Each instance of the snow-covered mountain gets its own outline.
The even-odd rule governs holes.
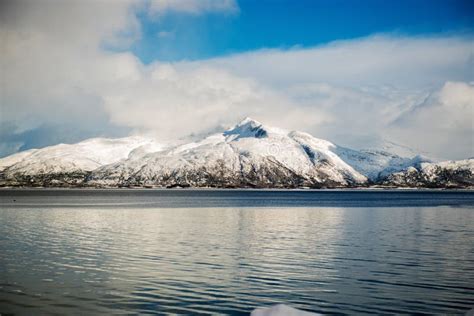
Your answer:
[[[100,185],[139,185],[249,187],[351,186],[365,184],[368,179],[345,162],[331,150],[336,147],[329,142],[315,138],[306,133],[292,132],[265,126],[258,122],[247,118],[232,128],[222,133],[211,135],[198,142],[193,142],[158,152],[145,155],[141,160],[130,159],[97,169],[92,174],[90,183]]]
[[[158,151],[164,147],[160,144],[156,143],[153,139],[135,136],[117,139],[95,138],[83,141],[76,144],[61,144],[40,149],[33,149],[11,155],[0,160],[0,179],[9,184],[19,183],[20,184],[29,183],[42,185],[68,183],[73,184],[78,183],[82,183],[85,175],[90,172],[102,166],[120,161],[130,157],[146,153],[150,151]]]
[[[119,186],[196,187],[283,187],[287,188],[306,187],[350,187],[377,184],[389,185],[398,181],[399,185],[406,186],[408,182],[400,180],[405,172],[413,169],[422,171],[430,160],[417,156],[408,158],[378,150],[366,150],[358,151],[338,146],[328,141],[316,138],[306,133],[295,131],[289,131],[264,125],[247,117],[235,126],[221,133],[212,134],[200,140],[179,145],[167,146],[157,143],[151,139],[140,137],[131,137],[119,139],[93,139],[70,145],[60,145],[31,150],[0,159],[0,185],[28,185],[53,186],[70,185],[115,187]],[[462,177],[473,177],[472,163]],[[442,163],[440,169],[447,168]]]
[[[467,160],[451,161],[447,161],[436,163],[422,163],[415,167],[410,167],[405,170],[388,175],[381,183],[391,186],[418,187],[446,188],[451,187],[474,187],[474,159],[465,159]]]
[[[426,162],[431,162],[429,158],[424,157],[417,155],[413,157],[404,157],[382,150],[362,150],[358,151],[342,147],[336,146],[334,150],[336,154],[340,156],[342,160],[343,160],[368,178],[372,182],[376,182],[380,179],[385,177],[394,172],[397,172],[405,169],[411,166],[417,166],[421,163]]]

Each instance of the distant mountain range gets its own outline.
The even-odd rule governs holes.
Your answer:
[[[0,186],[83,187],[208,187],[231,188],[316,188],[361,187],[373,186],[453,188],[474,187],[474,159],[435,163],[421,156],[405,157],[382,150],[355,150],[338,146],[328,141],[316,138],[306,133],[295,131],[289,131],[264,125],[247,117],[232,128],[206,137],[199,141],[176,145],[162,144],[145,137],[130,137],[118,139],[97,138],[70,145],[64,144],[25,151],[0,159]]]

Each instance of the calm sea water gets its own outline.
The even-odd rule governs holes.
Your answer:
[[[283,303],[305,310],[329,314],[400,314],[462,314],[474,307],[474,192],[450,191],[254,191],[246,190],[224,191],[196,190],[0,190],[0,314],[36,315],[47,314],[217,314],[247,315],[255,307]]]

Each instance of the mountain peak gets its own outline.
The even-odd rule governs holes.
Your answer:
[[[236,125],[228,130],[224,132],[224,136],[237,135],[238,138],[243,137],[248,137],[263,138],[268,136],[268,132],[264,126],[259,122],[249,117],[246,117]]]
[[[245,117],[244,119],[239,122],[236,126],[240,126],[249,125],[258,126],[263,124],[259,122],[258,121],[253,119],[249,117]]]

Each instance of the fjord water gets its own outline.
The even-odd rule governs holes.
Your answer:
[[[248,314],[254,307],[282,303],[305,310],[329,314],[346,314],[365,313],[388,314],[398,313],[461,314],[474,307],[474,193],[467,191],[314,191],[196,190],[1,190],[0,198],[0,314],[14,313],[21,315],[58,314],[131,314],[140,313],[163,314]]]

